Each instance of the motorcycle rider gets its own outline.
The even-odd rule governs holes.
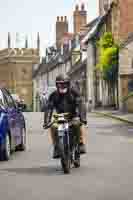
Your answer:
[[[85,130],[83,124],[86,124],[86,114],[82,108],[82,103],[81,98],[78,92],[70,87],[70,79],[67,75],[61,74],[60,75],[56,77],[56,86],[57,90],[54,91],[50,96],[48,100],[48,107],[46,112],[44,116],[44,123],[43,127],[47,129],[47,125],[51,122],[53,110],[54,111],[55,109],[56,113],[71,113],[72,117],[72,121],[73,127],[74,132],[75,132],[79,135],[80,139],[80,153],[86,153],[85,138]],[[58,158],[58,151],[56,143],[56,132],[57,124],[54,123],[50,129],[50,133],[52,142],[54,146],[54,149],[53,158]],[[77,121],[73,120],[75,117],[79,117],[80,121]]]

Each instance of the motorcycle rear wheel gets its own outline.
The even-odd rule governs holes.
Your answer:
[[[75,168],[79,168],[80,166],[80,157],[79,146],[78,149],[75,150],[75,155],[74,162],[73,163]]]
[[[74,161],[74,166],[75,168],[79,168],[80,166],[80,159],[78,159]]]

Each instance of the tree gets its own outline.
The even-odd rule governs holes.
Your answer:
[[[119,52],[119,48],[117,44],[115,42],[113,38],[112,33],[108,32],[106,32],[101,38],[99,42],[98,43],[100,51],[100,55],[99,62],[97,66],[100,71],[101,71],[103,79],[108,85],[108,89],[110,96],[112,104],[116,103],[115,102],[115,89],[117,86],[117,94],[118,92],[118,66]],[[118,97],[118,94],[117,95]]]

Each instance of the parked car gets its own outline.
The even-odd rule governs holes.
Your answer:
[[[26,126],[24,116],[22,112],[21,113],[21,109],[16,103],[13,99],[10,93],[7,89],[3,88],[0,88],[0,160],[9,160],[11,153],[15,151],[16,150],[24,151],[26,147]]]

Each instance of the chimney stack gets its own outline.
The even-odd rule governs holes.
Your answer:
[[[61,16],[60,18],[58,15],[56,23],[56,45],[57,49],[60,49],[61,47],[61,42],[63,37],[65,33],[68,33],[68,21],[66,15],[65,17]]]
[[[75,10],[73,15],[74,19],[74,33],[76,34],[80,32],[81,28],[87,24],[87,11],[85,9],[85,5],[83,2],[81,5],[81,9],[79,9],[79,5],[76,5]]]

